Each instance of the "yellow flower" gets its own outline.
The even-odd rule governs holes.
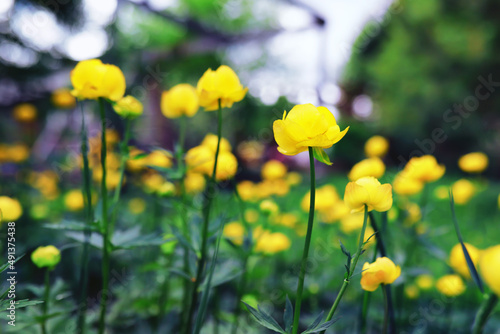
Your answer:
[[[272,219],[273,223],[287,227],[294,228],[295,226],[298,222],[298,218],[295,214],[291,213],[285,213],[277,215]]]
[[[403,172],[405,177],[415,179],[425,183],[435,181],[439,179],[444,175],[445,171],[444,165],[439,165],[437,162],[435,157],[431,155],[423,155],[425,156],[411,158],[405,167]]]
[[[225,65],[222,65],[215,71],[208,69],[199,80],[197,84],[197,91],[199,98],[199,105],[205,108],[206,111],[216,110],[219,106],[219,99],[222,108],[228,107],[228,108],[232,107],[233,103],[241,101],[245,96],[249,88],[243,88],[237,75],[231,68]]]
[[[356,231],[362,228],[363,222],[364,214],[360,212],[355,212],[357,213],[350,213],[343,217],[340,221],[340,228],[344,233],[348,234],[354,231]]]
[[[250,167],[253,167],[257,165],[262,157],[265,150],[265,147],[263,143],[256,140],[250,140],[248,141],[243,141],[238,144],[237,149],[238,156]]]
[[[121,70],[116,66],[102,63],[100,59],[92,59],[79,62],[71,72],[71,81],[74,88],[72,92],[72,95],[80,99],[89,99],[106,98],[113,101],[118,101],[123,97],[126,87],[125,78]]]
[[[217,148],[218,136],[214,134],[208,133],[204,138],[200,146],[204,146],[210,149],[215,154]],[[228,140],[222,137],[221,136],[220,145],[220,152],[230,152],[232,149],[231,145]]]
[[[279,212],[279,208],[277,204],[274,201],[270,200],[265,200],[261,202],[259,206],[260,210],[268,214],[275,214]]]
[[[405,208],[406,210],[407,215],[404,222],[408,226],[410,226],[415,223],[421,220],[422,216],[421,210],[418,204],[410,202],[408,203],[407,203]]]
[[[410,299],[417,299],[420,293],[418,287],[414,285],[407,285],[409,286],[405,286],[405,290],[404,291],[406,296]]]
[[[416,277],[416,285],[422,290],[428,290],[432,288],[434,284],[434,281],[433,277],[427,274],[423,274]]]
[[[193,117],[197,112],[199,108],[198,101],[198,95],[196,89],[192,86],[188,84],[179,84],[162,93],[161,100],[161,110],[164,116],[168,118],[177,118],[182,116]]]
[[[348,208],[344,201],[340,200],[338,200],[331,208],[321,212],[321,217],[324,223],[333,223],[349,215],[351,210]]]
[[[140,198],[136,197],[138,198],[133,198],[128,201],[128,209],[132,214],[137,215],[145,211],[146,207],[146,203],[144,199]]]
[[[421,192],[425,184],[419,180],[412,178],[408,177],[404,171],[397,174],[393,182],[394,192],[398,194],[398,195],[407,196],[413,195]]]
[[[401,272],[401,268],[393,263],[389,258],[385,257],[375,259],[377,260],[371,264],[367,262],[363,265],[362,272],[361,285],[364,290],[369,291],[374,291],[378,288],[380,284],[391,284],[400,276]]]
[[[257,210],[251,209],[246,209],[244,213],[245,220],[249,223],[252,224],[258,221],[259,217],[259,213]]]
[[[461,170],[468,173],[480,173],[484,171],[488,167],[489,161],[488,156],[481,152],[473,152],[460,157],[458,164]]]
[[[372,176],[376,178],[380,178],[385,172],[386,167],[382,160],[376,157],[364,159],[353,166],[351,170],[348,175],[349,181],[355,181],[362,177],[368,176]]]
[[[124,118],[134,118],[142,115],[143,111],[143,106],[141,102],[131,95],[127,95],[116,102],[113,106],[114,109],[117,114]]]
[[[34,264],[39,268],[48,267],[48,269],[52,269],[59,263],[61,259],[61,255],[59,250],[54,246],[50,245],[44,247],[42,246],[38,247],[31,255],[31,259]]]
[[[449,262],[451,267],[458,273],[467,279],[471,278],[465,257],[463,251],[462,247],[460,243],[457,243],[452,249],[450,253]],[[481,254],[481,251],[472,245],[467,243],[464,243],[473,263],[476,268]]]
[[[317,189],[316,188],[315,209],[320,212],[327,212],[334,206],[336,202],[340,200],[339,196],[336,189],[333,185],[326,185]],[[301,206],[302,210],[306,212],[309,211],[310,205],[310,192],[308,192],[303,198],[301,202]]]
[[[447,186],[443,185],[436,187],[434,191],[434,196],[438,199],[442,200],[450,198],[449,197],[449,190]]]
[[[383,157],[387,152],[389,147],[389,143],[387,139],[381,136],[377,135],[368,139],[366,143],[364,148],[366,156],[371,157]]]
[[[284,196],[289,193],[290,187],[287,182],[283,179],[276,179],[272,180],[264,180],[258,184],[258,197],[263,198],[267,197],[271,195]]]
[[[500,296],[500,245],[496,245],[487,249],[483,251],[479,262],[479,266],[480,272],[482,277],[486,283],[494,293]]]
[[[144,187],[144,190],[148,193],[154,193],[158,191],[162,185],[166,182],[164,178],[159,174],[155,172],[152,173],[143,175],[142,179],[142,183]]]
[[[20,163],[28,159],[30,152],[29,147],[24,144],[19,144],[14,144],[6,148],[6,160],[12,162],[16,163]]]
[[[308,147],[312,147],[325,149],[330,147],[342,139],[348,130],[347,128],[341,132],[332,113],[326,107],[316,107],[311,104],[297,105],[291,109],[289,113],[285,111],[282,120],[276,120],[273,124],[274,137],[278,145],[278,151],[283,154],[288,155],[295,155],[308,149]]]
[[[283,251],[289,249],[291,245],[291,241],[287,236],[282,233],[278,232],[274,233],[270,233],[269,231],[264,231],[256,236],[257,240],[255,247],[255,252],[262,252],[268,254],[272,254]]]
[[[14,107],[13,112],[13,118],[18,121],[27,123],[31,122],[35,120],[37,116],[37,110],[35,106],[31,104],[27,103],[23,103]]]
[[[436,283],[436,287],[440,292],[446,296],[450,297],[454,297],[459,295],[463,293],[466,288],[464,283],[460,276],[454,274],[446,275],[438,279]]]
[[[167,197],[175,195],[176,189],[174,184],[170,182],[167,181],[163,183],[157,190],[158,195]]]
[[[239,195],[243,201],[254,201],[257,199],[256,188],[257,188],[254,182],[248,180],[244,180],[244,181],[239,182],[236,187]]]
[[[23,213],[22,207],[19,201],[16,199],[5,196],[0,196],[0,221],[15,221],[19,219]]]
[[[188,172],[185,177],[184,182],[185,189],[188,194],[196,194],[201,192],[205,189],[206,183],[205,177],[201,174],[198,173]]]
[[[286,176],[286,180],[289,185],[292,186],[300,184],[302,180],[302,177],[300,173],[296,172],[289,172]]]
[[[169,168],[173,166],[172,158],[171,154],[169,152],[162,150],[154,150],[147,155],[146,160],[146,164],[150,166],[154,166],[164,168]]]
[[[107,171],[106,178],[106,185],[108,189],[115,189],[118,185],[120,181],[120,174],[119,170],[110,168],[107,168],[106,171]],[[101,182],[103,176],[102,167],[98,166],[93,169],[93,171],[92,176],[94,181],[97,183]],[[121,184],[124,184],[126,180],[125,176],[123,179],[123,183]]]
[[[76,106],[76,102],[75,97],[71,94],[71,90],[70,90],[66,88],[61,88],[56,90],[52,93],[51,100],[54,105],[59,108],[66,109],[70,109],[75,107]]]
[[[457,204],[461,204],[459,205],[465,204],[472,198],[475,193],[476,189],[474,185],[469,180],[465,179],[461,179],[457,181],[452,185],[452,190],[454,201]]]
[[[145,155],[144,151],[140,150],[131,146],[129,154],[129,159],[126,164],[127,165],[127,169],[131,171],[132,172],[137,172],[143,169],[148,163],[147,155]]]
[[[186,155],[185,159],[190,171],[200,173],[211,177],[213,171],[215,160],[215,151],[211,150],[208,146],[200,145],[189,150]],[[225,180],[233,177],[236,173],[238,165],[236,157],[230,152],[221,150],[219,153],[216,171],[216,180]]]
[[[77,189],[75,189],[67,192],[64,197],[64,203],[66,208],[71,211],[78,211],[83,209],[84,207],[84,198],[81,190]]]
[[[364,209],[364,205],[368,205],[368,211],[375,210],[381,212],[388,211],[392,206],[393,201],[392,196],[392,186],[389,184],[385,184],[381,185],[377,179],[373,177],[364,177],[353,182],[349,182],[346,187],[344,198],[346,205],[353,211],[361,211]]]
[[[268,180],[273,180],[280,179],[284,178],[287,172],[287,167],[281,162],[277,160],[270,160],[264,164],[261,170],[261,174],[263,179]]]
[[[223,232],[223,236],[230,240],[232,242],[237,245],[242,245],[243,243],[244,238],[245,234],[245,229],[243,225],[239,222],[234,221],[236,222],[231,222],[226,224],[224,227]]]

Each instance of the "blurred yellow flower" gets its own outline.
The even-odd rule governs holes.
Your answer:
[[[30,212],[30,216],[34,219],[39,220],[47,218],[50,212],[50,208],[45,204],[41,203],[40,204],[36,204],[31,207]]]
[[[286,179],[287,183],[291,186],[294,186],[300,184],[302,180],[302,176],[300,173],[296,172],[290,172],[286,175]]]
[[[351,210],[347,206],[343,200],[339,200],[329,209],[327,209],[322,212],[321,213],[320,211],[321,217],[324,223],[333,223],[349,215]]]
[[[144,190],[148,193],[156,193],[160,188],[166,181],[161,175],[155,172],[154,172],[143,175],[141,179]]]
[[[226,224],[224,227],[223,232],[223,236],[230,240],[232,242],[237,245],[242,245],[243,243],[244,238],[245,234],[245,229],[243,225],[239,222],[235,221],[236,222],[231,222]]]
[[[146,202],[144,199],[137,197],[135,198],[133,198],[128,201],[128,209],[132,214],[137,215],[145,211],[146,207]]]
[[[371,263],[366,262],[363,266],[362,271],[362,277],[360,282],[363,289],[367,291],[374,291],[378,288],[380,284],[391,284],[400,276],[401,272],[401,268],[393,263],[389,258],[385,257],[380,257],[382,258],[377,258],[375,262]]]
[[[18,121],[21,122],[27,123],[31,122],[35,120],[37,116],[37,108],[33,105],[29,103],[22,103],[17,105],[16,105],[13,110],[13,118]]]
[[[482,152],[473,152],[460,157],[458,164],[461,170],[468,173],[480,173],[484,171],[488,167],[489,161],[488,156]]]
[[[257,166],[259,162],[262,157],[265,150],[265,146],[262,142],[255,140],[251,140],[247,141],[243,141],[238,144],[237,149],[238,156],[247,164],[251,167]]]
[[[404,196],[408,196],[416,194],[421,192],[424,186],[424,183],[417,179],[412,178],[407,176],[405,172],[399,172],[396,176],[393,182],[393,187],[396,194]]]
[[[207,147],[208,148],[215,153],[217,148],[218,136],[214,134],[210,133],[208,133],[204,138],[202,142],[201,141],[201,146]],[[221,136],[220,143],[220,152],[230,152],[232,149],[231,145],[227,139],[222,137]]]
[[[463,293],[466,288],[464,283],[460,276],[454,274],[446,275],[442,277],[437,280],[436,285],[437,290],[446,296],[450,297],[454,297],[459,295]]]
[[[190,171],[206,175],[210,177],[212,175],[215,161],[215,152],[209,146],[201,145],[192,148],[186,153],[185,159]],[[236,173],[238,165],[236,157],[229,151],[221,151],[219,153],[216,171],[216,180],[225,180],[233,177]]]
[[[273,124],[274,137],[278,145],[278,151],[283,154],[288,155],[295,155],[301,152],[308,150],[308,147],[312,147],[325,149],[330,147],[342,139],[348,130],[348,127],[341,132],[332,113],[326,107],[316,107],[311,104],[304,104],[293,107],[288,114],[285,110],[282,120],[276,120]]]
[[[89,60],[80,61],[71,72],[71,80],[73,87],[72,95],[80,99],[90,99],[105,98],[114,101],[120,100],[124,95],[126,87],[125,78],[121,70],[116,66],[108,64],[104,64],[98,59],[91,59]]]
[[[236,187],[239,195],[243,201],[254,201],[258,198],[256,192],[257,188],[254,182],[248,180],[244,180],[240,182],[239,182]]]
[[[406,296],[410,299],[417,299],[420,293],[418,287],[412,284],[410,285],[405,286],[405,290],[404,291]]]
[[[184,180],[185,191],[189,194],[195,194],[200,193],[205,189],[206,183],[205,177],[201,174],[198,173],[188,172],[185,177]]]
[[[16,199],[5,196],[0,196],[0,221],[16,221],[21,217],[23,213],[23,209],[19,201]]]
[[[421,220],[422,216],[421,210],[418,204],[410,202],[408,202],[405,207],[406,213],[407,215],[404,222],[407,226],[410,226],[417,222]]]
[[[142,103],[134,97],[130,95],[127,95],[116,102],[117,103],[112,106],[117,114],[124,118],[135,118],[142,115],[144,109]]]
[[[126,163],[127,169],[132,172],[138,172],[145,168],[148,163],[147,154],[143,151],[134,147],[130,147],[129,150],[129,158]]]
[[[450,265],[454,270],[456,272],[463,276],[464,278],[469,279],[471,278],[466,260],[463,251],[462,247],[460,243],[457,243],[452,249],[450,253],[449,261]],[[475,267],[477,268],[478,262],[481,255],[481,251],[474,246],[468,243],[464,243],[471,259]]]
[[[436,158],[431,155],[423,155],[425,156],[411,158],[405,167],[403,172],[405,177],[418,180],[425,183],[435,181],[439,179],[444,175],[445,171],[444,165],[438,164]]]
[[[266,254],[273,254],[279,252],[284,251],[290,248],[291,244],[290,240],[287,236],[282,233],[278,232],[274,233],[270,233],[269,231],[264,231],[258,235],[257,240],[255,247],[255,252],[262,252]]]
[[[287,227],[292,228],[294,228],[296,224],[297,224],[299,220],[297,216],[295,214],[291,213],[282,213],[284,214],[279,214],[273,217],[272,219],[273,223]]]
[[[61,258],[61,254],[59,250],[54,246],[50,245],[48,246],[41,246],[36,249],[31,255],[31,260],[36,266],[40,268],[47,267],[48,269],[52,269],[60,262]]]
[[[64,196],[64,203],[66,208],[70,211],[78,211],[83,209],[84,207],[84,198],[81,190],[77,189],[75,189],[68,191]]]
[[[120,174],[119,170],[110,168],[107,168],[106,171],[107,172],[106,177],[106,187],[111,190],[111,189],[115,189],[118,185],[120,181]],[[103,175],[103,172],[102,167],[98,166],[94,167],[92,175],[93,179],[96,183],[100,183],[102,179]],[[123,184],[125,183],[126,179],[124,176],[123,180]]]
[[[281,162],[277,160],[270,160],[263,165],[261,171],[261,175],[263,179],[268,180],[272,180],[281,179],[285,177],[287,173],[287,167]]]
[[[164,168],[171,168],[173,165],[172,159],[172,155],[168,152],[164,150],[158,150],[160,149],[152,151],[147,155],[146,160],[146,164],[150,166],[154,166]]]
[[[457,181],[452,185],[452,190],[454,201],[457,204],[461,204],[459,205],[466,204],[473,197],[476,191],[476,189],[474,185],[469,180],[465,179],[461,179]]]
[[[370,138],[366,141],[364,149],[365,151],[366,156],[371,157],[381,157],[385,156],[389,148],[389,143],[387,139],[381,136],[377,135]]]
[[[482,277],[486,283],[494,293],[498,296],[500,296],[500,245],[496,245],[487,249],[482,252],[479,263],[479,270]]]
[[[427,274],[423,274],[418,276],[417,276],[415,281],[417,286],[422,290],[429,290],[433,287],[434,283],[434,280],[432,276]]]
[[[188,84],[179,84],[162,93],[161,100],[161,110],[164,116],[168,118],[177,118],[182,116],[193,117],[197,112],[199,108],[198,101],[198,95],[196,89],[192,86]]]
[[[447,199],[449,199],[449,189],[447,186],[443,185],[439,186],[434,189],[434,196],[438,199],[442,200]]]
[[[321,187],[316,189],[315,208],[318,211],[322,213],[327,212],[334,206],[336,202],[340,200],[339,196],[335,187],[332,185],[327,184],[327,185]],[[310,190],[303,198],[301,202],[301,206],[302,210],[306,212],[309,211],[310,205]]]
[[[346,187],[344,198],[346,205],[353,211],[361,211],[364,209],[364,205],[367,205],[368,211],[375,210],[381,212],[388,211],[392,206],[393,201],[392,196],[392,186],[389,184],[385,184],[381,185],[377,179],[373,177],[363,177],[353,182],[349,182]]]
[[[277,204],[274,201],[270,200],[263,200],[259,205],[259,209],[263,212],[270,215],[275,214],[279,212],[279,208]]]
[[[52,94],[51,99],[52,103],[57,107],[63,109],[70,109],[75,107],[76,105],[76,101],[75,97],[71,94],[71,90],[66,88],[62,88],[55,90]]]
[[[386,167],[382,160],[376,157],[365,159],[361,161],[354,165],[348,175],[349,181],[355,181],[360,178],[367,176],[371,176],[376,178],[380,178],[385,172]]]
[[[197,91],[199,98],[199,105],[205,108],[206,111],[210,111],[218,109],[220,99],[221,108],[228,108],[232,107],[233,103],[241,101],[245,96],[249,88],[243,88],[237,75],[231,68],[225,65],[221,65],[217,70],[208,69],[199,80],[197,84]]]
[[[21,163],[29,158],[30,150],[27,145],[20,143],[9,145],[0,145],[0,162],[4,161],[6,162]]]
[[[348,234],[354,231],[360,230],[362,228],[363,224],[364,214],[360,212],[355,212],[357,213],[350,213],[342,218],[340,221],[340,228],[344,233]]]
[[[244,215],[246,222],[252,224],[258,221],[259,217],[259,213],[257,210],[251,209],[247,209],[246,211],[245,209]]]
[[[176,188],[174,184],[170,182],[167,181],[160,185],[160,186],[157,190],[157,194],[161,196],[167,197],[175,195],[176,191]]]

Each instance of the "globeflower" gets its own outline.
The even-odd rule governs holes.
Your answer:
[[[13,112],[13,118],[18,121],[20,122],[27,123],[31,122],[35,120],[37,116],[37,110],[35,106],[29,103],[22,103],[14,107]]]
[[[388,211],[392,206],[393,201],[392,196],[392,186],[389,184],[385,184],[381,185],[377,179],[373,177],[364,177],[348,183],[346,187],[344,198],[345,203],[353,212],[362,211],[366,204],[368,211],[375,210],[381,212]]]
[[[272,254],[283,251],[289,249],[291,245],[291,241],[287,236],[280,232],[272,233],[268,231],[264,231],[253,235],[258,239],[255,246],[255,252],[262,252],[268,254]]]
[[[185,159],[190,171],[200,173],[210,177],[212,175],[215,161],[215,152],[209,147],[202,145],[191,148],[187,153]],[[235,156],[231,152],[220,150],[218,157],[218,161],[216,171],[216,180],[225,180],[233,177],[236,173],[238,164]]]
[[[461,170],[468,173],[480,173],[484,171],[488,167],[489,161],[488,156],[482,152],[473,152],[460,157],[458,164]]]
[[[19,201],[16,199],[5,196],[0,196],[0,221],[15,221],[19,219],[23,213],[22,207]]]
[[[336,189],[333,185],[328,185],[316,189],[315,210],[322,212],[326,212],[334,206],[340,199]],[[306,212],[309,211],[310,205],[310,192],[308,192],[303,198],[301,202],[301,206],[302,210]]]
[[[277,160],[270,160],[264,164],[261,170],[261,174],[263,179],[268,180],[272,180],[281,179],[285,177],[287,173],[287,167],[281,162]]]
[[[184,183],[185,189],[187,194],[196,194],[201,192],[205,189],[206,183],[206,181],[203,175],[198,173],[188,172],[185,177],[184,179]]]
[[[380,284],[392,284],[401,274],[401,268],[393,263],[389,258],[385,257],[375,259],[377,260],[371,264],[367,262],[363,265],[362,272],[361,285],[364,290],[369,291],[374,291],[378,288]]]
[[[197,90],[192,86],[188,84],[179,84],[162,93],[161,100],[161,110],[164,116],[168,118],[178,118],[182,116],[192,117],[198,112],[199,107]]]
[[[395,180],[394,178],[393,184],[394,192],[399,195],[406,196],[410,196],[421,192],[425,184],[420,180],[409,177],[402,171],[396,175]]]
[[[72,95],[80,99],[92,99],[105,98],[114,101],[120,100],[124,95],[126,87],[125,78],[122,72],[116,65],[104,64],[98,59],[91,59],[89,60],[80,61],[71,72],[71,80],[73,87]]]
[[[439,179],[444,175],[445,171],[444,165],[438,164],[436,158],[431,155],[423,155],[425,156],[411,158],[405,167],[403,171],[403,175],[408,178],[417,180],[426,183],[435,181]]]
[[[32,262],[39,268],[47,267],[50,270],[54,268],[61,260],[61,255],[59,250],[54,246],[50,245],[44,247],[42,246],[37,248],[31,255]]]
[[[364,149],[365,151],[366,156],[371,157],[383,157],[387,152],[389,147],[389,143],[387,139],[381,136],[377,135],[370,138],[366,141]]]
[[[376,157],[365,159],[361,161],[354,165],[348,175],[349,181],[355,181],[361,177],[370,176],[377,178],[382,177],[385,172],[386,167],[382,160]]]
[[[457,181],[452,185],[452,191],[455,204],[456,203],[462,205],[462,204],[466,204],[472,198],[475,193],[476,189],[474,185],[469,180],[465,179],[461,179]]]
[[[52,93],[51,100],[54,105],[59,108],[66,109],[70,109],[75,107],[76,103],[75,97],[71,94],[71,90],[70,90],[66,88],[61,88],[56,90]]]
[[[487,249],[483,251],[481,258],[480,256],[479,266],[480,272],[482,277],[486,283],[494,293],[498,296],[500,296],[500,245],[496,245]]]
[[[273,124],[273,130],[275,139],[278,145],[278,151],[285,155],[295,155],[306,150],[310,147],[322,149],[327,149],[342,139],[348,130],[349,126],[341,132],[332,113],[326,107],[316,107],[311,104],[303,104],[294,106],[288,113],[285,110],[282,120],[276,120]]]
[[[83,209],[84,207],[84,198],[81,190],[77,189],[75,189],[67,192],[64,197],[64,203],[66,208],[70,211],[79,211]]]
[[[442,277],[437,280],[436,285],[437,290],[446,296],[451,297],[455,297],[463,293],[466,289],[465,285],[463,281],[459,276],[455,274],[447,275]]]
[[[455,245],[452,249],[450,253],[449,262],[451,267],[458,273],[467,279],[471,278],[469,270],[463,251],[461,244],[460,243]],[[477,267],[478,263],[481,253],[481,251],[472,245],[467,243],[464,243],[468,253],[475,267]]]
[[[199,80],[197,84],[197,91],[199,99],[199,105],[205,108],[205,111],[210,111],[218,109],[219,105],[219,101],[222,108],[228,108],[232,107],[233,103],[241,101],[245,96],[249,88],[243,88],[237,75],[231,68],[225,65],[221,65],[217,70],[208,69]]]
[[[117,114],[124,118],[135,118],[143,114],[143,107],[142,103],[132,96],[128,95],[119,100],[112,106]]]
[[[230,240],[233,244],[241,246],[243,243],[243,241],[245,233],[245,229],[243,225],[239,222],[235,221],[236,222],[231,222],[226,224],[224,227],[223,232],[223,236]]]

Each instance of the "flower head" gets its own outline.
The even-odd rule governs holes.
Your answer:
[[[44,247],[42,246],[37,248],[31,255],[32,262],[39,268],[47,267],[52,270],[61,260],[61,255],[59,250],[54,246],[50,245]]]
[[[381,136],[377,135],[368,139],[366,143],[364,148],[366,156],[371,157],[383,157],[387,152],[389,147],[389,143],[387,139]]]
[[[232,107],[233,103],[241,101],[247,93],[248,88],[243,88],[237,75],[231,68],[225,65],[221,65],[217,70],[208,69],[199,80],[197,86],[197,90],[199,98],[199,105],[205,108],[206,111],[218,110],[219,100],[222,108],[228,107],[228,108]]]
[[[291,245],[291,241],[287,236],[280,232],[272,233],[268,231],[254,231],[254,235],[257,240],[255,247],[255,252],[262,252],[268,254],[272,254],[283,251],[289,249]]]
[[[472,198],[476,191],[476,187],[469,180],[465,179],[461,179],[457,181],[452,185],[452,191],[455,204],[456,203],[462,205],[460,204],[465,204]]]
[[[66,208],[70,211],[79,211],[83,209],[84,207],[84,198],[81,190],[77,189],[75,189],[67,192],[64,196],[64,203]]]
[[[184,182],[185,189],[188,194],[196,194],[201,192],[205,189],[206,183],[205,177],[201,174],[197,173],[189,172],[185,175]]]
[[[488,156],[481,152],[473,152],[463,156],[459,159],[458,164],[461,170],[468,173],[480,173],[484,171],[488,167],[489,161]]]
[[[59,108],[66,109],[70,109],[75,107],[76,103],[75,97],[71,94],[71,90],[70,90],[66,88],[61,88],[56,90],[52,93],[51,100],[54,105]]]
[[[37,110],[35,106],[29,103],[22,103],[14,107],[13,111],[13,115],[14,119],[20,122],[28,123],[33,121],[36,119],[37,115]]]
[[[417,180],[426,183],[435,181],[439,179],[444,175],[445,171],[444,165],[438,164],[436,158],[431,155],[423,155],[425,156],[411,158],[407,164],[402,172],[404,176],[408,178]]]
[[[353,212],[358,211],[362,211],[366,204],[368,208],[368,211],[375,210],[381,212],[388,211],[392,206],[393,201],[392,196],[392,186],[389,184],[381,184],[375,177],[363,177],[353,182],[349,182],[346,187],[344,198],[346,204]]]
[[[179,84],[162,93],[161,102],[161,110],[164,116],[168,118],[177,118],[182,116],[193,117],[197,112],[199,108],[197,91],[194,87],[188,84]]]
[[[190,171],[203,174],[207,176],[212,176],[215,160],[215,150],[212,150],[211,146],[203,144],[192,148],[187,153],[185,159]],[[218,157],[216,172],[216,180],[225,180],[233,177],[236,173],[238,164],[235,156],[229,151],[220,150]]]
[[[376,157],[364,159],[353,166],[351,170],[348,175],[349,180],[354,181],[362,177],[371,176],[376,178],[380,178],[385,172],[385,165],[382,160]]]
[[[450,297],[454,297],[459,295],[463,293],[466,288],[464,283],[460,276],[454,274],[446,275],[438,279],[436,283],[436,287],[440,292],[446,296]]]
[[[348,130],[348,127],[341,132],[332,113],[326,107],[316,107],[311,104],[304,104],[293,107],[288,114],[285,110],[282,120],[276,120],[273,124],[274,137],[278,145],[278,151],[283,154],[288,155],[295,155],[306,150],[310,147],[325,149],[330,147],[342,139]]]
[[[236,222],[231,222],[226,224],[224,227],[223,232],[223,236],[230,240],[232,242],[237,245],[242,245],[245,233],[245,229],[243,225],[239,222],[234,221]]]
[[[270,160],[263,165],[261,171],[262,178],[268,180],[272,180],[281,179],[285,177],[287,173],[287,167],[281,162],[277,160]]]
[[[480,274],[486,283],[494,293],[500,296],[500,245],[497,245],[484,250],[480,258],[479,265]]]
[[[18,220],[21,216],[23,212],[22,206],[21,206],[20,202],[16,199],[5,196],[0,196],[0,221],[14,221]]]
[[[449,261],[450,265],[454,270],[465,278],[469,279],[471,278],[466,260],[463,251],[462,247],[460,243],[457,243],[452,249],[450,253]],[[477,266],[481,253],[481,251],[472,245],[468,244],[469,243],[464,243],[468,253],[474,265]]]
[[[378,288],[380,284],[392,284],[401,274],[401,268],[393,263],[389,258],[385,257],[375,259],[377,260],[371,264],[367,262],[363,265],[362,272],[361,285],[364,290],[369,291],[374,291]]]
[[[317,189],[316,188],[315,209],[323,213],[329,211],[340,199],[336,189],[333,185],[327,185],[328,184]],[[301,206],[302,210],[306,212],[309,211],[310,205],[310,192],[308,192],[303,198],[301,202]]]
[[[117,114],[124,118],[135,118],[143,114],[143,107],[142,103],[132,96],[128,95],[119,100],[112,106]]]
[[[98,59],[91,59],[89,60],[80,61],[71,72],[71,81],[74,88],[71,94],[80,99],[89,99],[106,98],[113,101],[117,101],[123,97],[126,87],[125,78],[122,72],[116,65],[104,64]]]

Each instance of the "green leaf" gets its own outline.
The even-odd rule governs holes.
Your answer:
[[[319,161],[328,165],[332,165],[333,164],[330,160],[324,149],[323,149],[319,147],[313,147],[313,155],[315,159]]]
[[[1,273],[7,270],[11,264],[14,264],[18,262],[25,254],[23,254],[21,255],[15,259],[13,263],[8,263],[10,262],[4,263],[4,264],[0,266],[0,273]]]
[[[320,324],[323,317],[324,311],[322,311],[317,317],[306,329],[302,334],[310,332],[312,330],[313,330]]]
[[[246,307],[248,310],[254,317],[258,323],[262,325],[262,326],[279,333],[282,334],[287,334],[271,316],[264,312],[263,313],[259,306],[257,310],[251,306],[244,302],[243,302]]]
[[[243,272],[239,267],[235,265],[234,261],[226,261],[218,266],[218,271],[214,272],[213,277],[211,283],[211,288],[221,285],[234,279],[240,276]],[[200,285],[199,289],[202,290],[204,289],[206,284],[207,284],[208,278]]]
[[[59,223],[45,224],[41,225],[45,228],[56,230],[82,231],[86,231],[89,230],[94,232],[98,232],[98,228],[96,224],[92,224],[90,227],[88,224],[77,221],[64,220]]]
[[[287,294],[286,297],[286,302],[284,314],[283,319],[285,326],[285,331],[288,333],[290,333],[292,328],[293,320],[293,306]]]
[[[37,305],[43,303],[43,301],[31,301],[27,299],[22,300],[16,301],[15,305],[16,309],[22,308],[30,306]],[[10,304],[10,299],[6,300],[4,300],[0,301],[0,312],[8,311],[8,307],[12,304]]]
[[[457,237],[461,245],[466,261],[470,274],[478,288],[479,288],[480,292],[484,294],[484,290],[482,282],[480,278],[472,260],[467,250],[462,237],[459,227],[455,211],[454,204],[454,199],[453,194],[450,188],[450,206],[452,214],[452,220],[454,224]]]
[[[328,329],[330,327],[336,322],[338,321],[338,318],[336,318],[322,324],[315,328],[315,329],[303,332],[302,334],[309,334],[321,332]]]

